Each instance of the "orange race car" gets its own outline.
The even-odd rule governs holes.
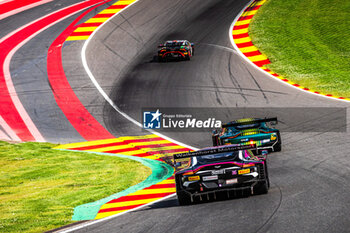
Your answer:
[[[190,60],[191,58],[194,54],[194,44],[186,40],[175,40],[171,41],[167,41],[163,44],[158,45],[158,61],[163,62],[163,61],[167,61],[171,59],[177,59]]]

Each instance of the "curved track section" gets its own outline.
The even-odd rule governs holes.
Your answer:
[[[55,16],[55,12],[62,10],[73,3],[68,1],[64,4],[58,1],[54,3],[45,4],[36,8],[19,13],[1,20],[1,28],[5,29],[1,31],[1,63],[2,65],[0,74],[1,78],[1,100],[2,106],[7,106],[2,108],[1,114],[4,121],[13,132],[14,136],[9,136],[13,140],[43,140],[41,134],[37,129],[37,121],[32,122],[32,117],[29,109],[24,100],[31,99],[31,103],[35,102],[35,92],[31,92],[31,84],[37,84],[37,69],[33,69],[27,65],[22,66],[21,62],[34,63],[36,66],[38,61],[33,55],[33,47],[31,47],[29,52],[21,53],[23,47],[28,40],[48,24],[52,23],[52,20]],[[48,17],[52,16],[50,23],[42,19],[46,16]],[[38,52],[38,44],[42,49],[42,44],[38,43],[34,48]],[[16,59],[18,54],[20,54],[20,59]],[[29,58],[34,58],[29,62]],[[5,129],[5,133],[10,131]],[[15,71],[12,69],[15,65]],[[3,124],[0,125],[4,128]],[[13,137],[17,135],[19,137]]]
[[[55,99],[58,93],[54,86],[49,82],[47,68],[58,65],[61,57],[57,57],[57,61],[48,60],[47,54],[53,53],[53,48],[48,49],[52,43],[77,16],[84,10],[99,3],[104,4],[88,14],[81,20],[83,21],[110,5],[107,1],[85,1],[82,3],[75,1],[54,1],[22,12],[4,19],[0,21],[2,28],[0,35],[4,36],[13,31],[17,30],[24,25],[34,24],[33,22],[39,21],[45,23],[54,22],[37,34],[31,35],[36,31],[27,29],[25,36],[30,36],[30,40],[28,40],[15,52],[11,58],[9,66],[10,77],[16,92],[10,94],[17,96],[26,111],[36,127],[46,141],[55,142],[65,142],[80,141],[84,140],[83,133],[77,131],[71,124],[67,118]],[[76,70],[76,64],[71,61],[78,60],[73,56],[67,57],[66,52],[64,55],[65,61],[69,63],[69,71],[73,69]],[[60,81],[62,75],[58,72],[54,73],[51,72],[51,78]],[[67,81],[67,86],[59,85],[59,93],[66,91],[69,86]],[[8,125],[18,134],[26,128],[24,127],[17,129],[12,125]],[[9,118],[16,112],[7,110],[8,111],[3,115]],[[66,8],[73,9],[64,14],[60,13]],[[56,44],[54,49],[61,50],[61,44]],[[83,124],[86,122],[84,116],[80,116],[80,120]],[[41,30],[37,22],[35,30]],[[94,94],[88,93],[91,101]],[[70,110],[73,115],[76,109],[72,108]],[[112,137],[112,135],[105,133],[105,137]],[[74,52],[79,54],[80,50],[78,49]],[[72,72],[68,72],[68,76],[72,76]],[[31,137],[27,140],[33,140]],[[77,88],[81,89],[81,85]],[[10,137],[14,140],[13,136]]]
[[[246,62],[232,50],[229,35],[230,24],[248,1],[203,1],[165,0],[160,2],[153,0],[143,0],[111,20],[95,36],[90,42],[87,52],[88,64],[98,82],[122,110],[135,119],[140,120],[142,107],[288,107],[323,107],[332,106],[347,107],[347,104],[314,96],[280,84]],[[350,207],[348,176],[350,172],[347,152],[350,148],[348,143],[349,133],[283,133],[284,145],[283,152],[270,155],[269,162],[272,186],[268,195],[214,202],[179,208],[175,199],[170,199],[136,212],[126,214],[117,218],[81,229],[82,231],[97,232],[119,231],[126,232],[178,232],[182,231],[203,232],[330,232],[346,231],[350,226],[348,219]],[[167,39],[180,39],[184,38],[196,43],[196,54],[190,62],[155,63],[153,59],[157,44]],[[142,131],[116,113],[109,105],[105,103],[103,111],[105,123],[109,130],[116,135],[125,133],[138,134]],[[169,133],[168,136],[191,145],[200,147],[207,146],[210,141],[209,134],[195,133]]]

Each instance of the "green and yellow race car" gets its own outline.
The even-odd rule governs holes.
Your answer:
[[[272,125],[276,125],[278,122],[277,118],[266,118],[262,119],[258,118],[249,118],[245,119],[241,119],[233,121],[223,125],[220,130],[214,130],[212,135],[213,145],[214,146],[232,144],[247,145],[252,144],[256,144],[257,147],[256,152],[267,150],[275,152],[281,151],[282,142],[279,130],[268,126],[267,125],[268,121]]]

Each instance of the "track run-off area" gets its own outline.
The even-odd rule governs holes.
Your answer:
[[[57,1],[36,1],[42,3],[0,18],[0,64],[1,109],[0,114],[0,138],[5,140],[24,141],[46,141],[65,144],[60,149],[86,150],[128,155],[157,160],[165,156],[211,145],[210,133],[192,132],[148,132],[140,128],[142,107],[222,108],[249,107],[297,108],[328,107],[348,108],[348,102],[312,94],[284,84],[247,60],[232,44],[233,24],[251,2],[247,0],[208,0],[204,1],[162,0],[117,1],[113,0]],[[157,186],[123,197],[124,205],[112,200],[100,209],[96,220],[79,224],[63,231],[84,232],[298,232],[346,232],[350,226],[349,165],[348,155],[349,147],[349,132],[282,132],[283,148],[281,152],[271,154],[268,159],[271,188],[267,195],[253,196],[186,206],[179,206],[174,195],[174,184],[170,175]],[[158,44],[170,39],[185,39],[195,43],[196,53],[191,61],[160,63],[153,61]],[[136,194],[152,201],[146,202],[133,202]],[[0,1],[0,7],[12,1]],[[316,122],[322,116],[313,116]],[[138,209],[129,212],[131,206]],[[14,10],[9,6],[7,12]]]

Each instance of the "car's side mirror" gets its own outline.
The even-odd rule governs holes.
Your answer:
[[[176,162],[174,165],[175,168],[177,168],[181,166],[181,162]]]
[[[194,47],[194,43],[191,43],[191,46]]]

